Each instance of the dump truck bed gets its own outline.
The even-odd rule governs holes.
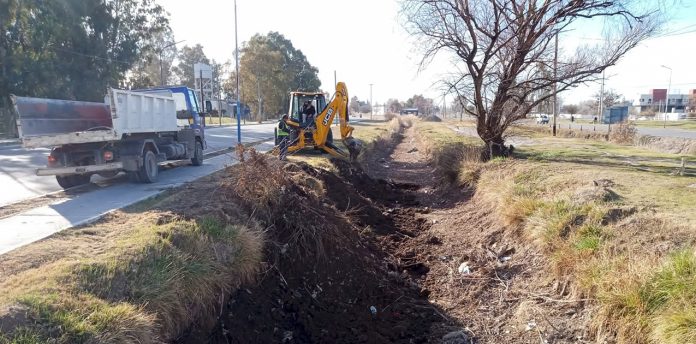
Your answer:
[[[112,89],[104,103],[74,101],[11,96],[18,115],[17,125],[24,147],[48,147],[72,144],[120,140],[124,135],[173,131],[178,130],[174,100],[170,96]]]

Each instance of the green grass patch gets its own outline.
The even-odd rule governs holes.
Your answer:
[[[30,318],[15,331],[0,337],[0,342],[14,343],[55,340],[60,343],[115,342],[152,342],[160,338],[170,338],[192,324],[193,319],[214,308],[221,292],[228,291],[239,283],[252,279],[261,258],[262,241],[259,235],[241,226],[225,224],[208,216],[198,221],[175,221],[136,228],[128,235],[117,238],[109,250],[75,261],[64,261],[21,273],[0,284],[5,293],[0,298],[0,306],[13,306],[23,308]],[[0,314],[0,321],[9,314]]]
[[[647,266],[653,270],[644,269],[639,273],[633,273],[634,277],[626,279],[621,285],[605,285],[603,290],[599,291],[599,298],[607,310],[609,322],[621,329],[620,333],[622,338],[628,342],[645,341],[649,338],[654,342],[671,344],[682,343],[692,343],[696,336],[696,260],[692,249],[685,249],[673,253],[659,266]]]
[[[691,120],[681,121],[635,121],[636,126],[647,127],[664,128],[662,127],[669,128],[681,129],[690,130],[696,130],[696,120],[692,119]]]

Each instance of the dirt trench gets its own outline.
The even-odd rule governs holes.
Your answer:
[[[590,335],[586,332],[588,317],[583,302],[553,302],[568,295],[567,284],[552,281],[545,277],[546,260],[532,247],[519,244],[519,238],[499,226],[491,210],[472,200],[473,190],[452,188],[440,182],[437,172],[420,150],[413,128],[407,128],[390,148],[380,153],[365,166],[357,167],[341,161],[332,161],[337,173],[318,169],[302,163],[284,166],[305,181],[317,180],[325,195],[310,208],[313,223],[325,221],[326,234],[317,233],[317,250],[298,250],[285,234],[291,229],[286,218],[269,224],[270,243],[267,249],[265,267],[256,285],[241,289],[230,297],[220,315],[217,328],[212,334],[189,333],[178,342],[248,343],[493,343],[584,342]],[[294,205],[288,204],[288,214],[292,214]],[[296,201],[312,199],[308,194]],[[291,221],[303,221],[294,214]]]

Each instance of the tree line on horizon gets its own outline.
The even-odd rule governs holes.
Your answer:
[[[217,61],[206,56],[203,45],[197,44],[177,46],[174,33],[169,24],[169,14],[153,0],[56,0],[52,1],[30,0],[9,0],[0,3],[0,100],[0,136],[16,136],[15,116],[10,106],[9,95],[102,102],[108,88],[135,89],[177,84],[194,88],[193,64],[198,63],[210,64],[213,70],[214,94],[221,99],[236,99],[236,77],[232,60]],[[319,91],[321,84],[318,77],[318,69],[310,64],[302,51],[294,47],[291,41],[278,32],[271,32],[265,35],[257,34],[242,44],[240,51],[240,98],[256,113],[278,114],[287,104],[289,90]]]

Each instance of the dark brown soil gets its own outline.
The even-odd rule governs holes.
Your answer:
[[[211,342],[252,343],[288,342],[293,343],[423,343],[429,342],[431,326],[445,320],[439,310],[428,302],[419,285],[412,280],[413,275],[427,272],[415,265],[397,266],[387,251],[380,247],[379,238],[392,235],[401,236],[408,235],[385,209],[386,205],[415,205],[413,196],[400,191],[400,187],[387,182],[371,180],[362,170],[337,160],[334,164],[341,170],[340,175],[314,169],[307,165],[299,165],[306,175],[322,180],[327,191],[327,198],[320,203],[313,204],[317,211],[326,215],[335,226],[335,238],[325,239],[322,252],[297,252],[287,238],[273,234],[286,232],[284,221],[276,221],[270,231],[274,243],[267,251],[268,260],[266,269],[257,286],[240,290],[229,302],[221,327]]]
[[[418,148],[413,129],[409,127],[391,149],[377,154],[362,168],[333,160],[338,173],[315,169],[306,164],[286,165],[286,170],[294,171],[296,180],[313,179],[321,181],[326,194],[316,199],[305,189],[291,189],[302,197],[280,200],[288,207],[267,219],[269,239],[266,267],[257,284],[240,290],[232,296],[223,311],[219,327],[208,340],[214,343],[502,343],[567,343],[588,342],[593,337],[588,331],[588,306],[572,294],[567,282],[557,282],[548,277],[548,263],[540,252],[520,239],[519,233],[501,226],[490,209],[475,198],[473,190],[441,187],[436,172]],[[301,250],[290,240],[298,225],[312,227],[319,223],[323,229],[317,234],[322,250]],[[202,337],[183,339],[187,342],[201,342]],[[297,207],[300,202],[310,208]]]

